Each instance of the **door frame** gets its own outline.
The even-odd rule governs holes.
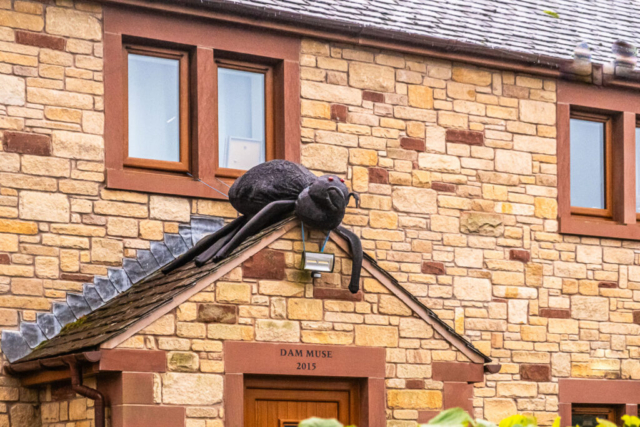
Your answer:
[[[384,348],[274,343],[265,343],[226,341],[224,345],[225,375],[224,397],[225,419],[225,427],[244,427],[244,401],[245,381],[256,375],[266,375],[277,376],[282,379],[301,377],[319,377],[331,379],[358,379],[360,386],[360,427],[386,427],[385,375],[385,365],[386,353]],[[297,350],[314,352],[314,354],[327,354],[331,352],[331,360],[320,360],[317,370],[298,372],[296,357],[286,358],[284,364],[279,355],[288,350]]]

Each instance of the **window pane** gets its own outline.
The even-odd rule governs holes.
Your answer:
[[[179,100],[180,91],[179,60],[146,56],[134,54],[128,54],[128,95],[129,157],[180,162],[180,123]]]
[[[218,101],[219,158],[219,167],[246,170],[265,161],[265,83],[263,74],[223,68],[218,68],[218,89],[219,97]]]
[[[640,128],[636,128],[636,211],[640,213],[640,154]]]
[[[570,119],[570,156],[571,206],[589,208],[605,209],[605,156],[604,123],[577,119]]]
[[[599,423],[596,418],[606,418],[606,414],[572,414],[572,426],[589,427],[596,427]]]

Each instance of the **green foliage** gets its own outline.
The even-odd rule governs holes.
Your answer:
[[[559,19],[560,17],[558,13],[551,10],[545,10],[542,12],[554,18]]]
[[[535,417],[531,417],[529,416],[516,414],[508,417],[504,419],[499,423],[499,427],[518,427],[537,426],[537,421]]]
[[[598,424],[598,426],[596,427],[617,427],[616,424],[604,419],[597,418]]]
[[[422,425],[424,427],[526,427],[537,427],[537,421],[535,417],[524,415],[513,415],[502,420],[498,426],[491,422],[485,420],[479,419],[474,420],[468,413],[461,408],[452,408],[441,412],[427,423]],[[298,427],[344,427],[341,423],[334,419],[323,419],[315,417],[302,421]],[[640,427],[640,417],[625,415],[622,418],[625,427]],[[598,418],[599,423],[597,427],[617,427],[616,424],[606,420]],[[558,415],[554,420],[552,427],[561,427],[561,419]]]
[[[316,417],[311,418],[307,419],[300,422],[299,427],[344,427],[338,420],[334,419],[324,419]]]
[[[475,425],[474,421],[468,413],[461,408],[453,408],[442,411],[435,417],[429,421],[427,425],[434,427],[437,426],[461,426],[466,427],[470,425],[473,426]]]
[[[624,423],[625,427],[640,427],[640,418],[636,416],[623,415],[621,418]]]
[[[452,408],[443,411],[423,426],[436,427],[498,427],[495,424],[485,420],[478,419],[474,420],[468,413],[461,408]]]

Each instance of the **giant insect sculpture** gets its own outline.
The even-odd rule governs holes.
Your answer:
[[[217,231],[205,237],[182,256],[162,269],[165,274],[195,259],[195,265],[200,266],[211,260],[215,262],[225,258],[246,239],[291,214],[295,214],[304,224],[317,229],[336,232],[348,241],[353,256],[352,269],[349,290],[353,293],[358,292],[363,255],[361,242],[354,233],[340,225],[344,217],[349,198],[354,197],[357,207],[359,203],[359,196],[349,191],[342,178],[332,175],[316,176],[303,166],[284,160],[273,160],[256,166],[252,168],[234,182],[229,191],[229,199],[233,207],[242,215]]]

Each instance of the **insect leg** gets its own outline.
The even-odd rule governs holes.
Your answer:
[[[166,274],[188,263],[200,254],[205,251],[213,244],[220,239],[229,234],[234,232],[238,228],[245,224],[247,218],[244,216],[240,216],[228,224],[211,234],[204,237],[192,247],[183,254],[170,263],[165,266],[161,271]]]
[[[352,268],[351,277],[349,285],[349,290],[354,294],[358,292],[363,258],[363,251],[361,242],[358,236],[349,230],[341,226],[339,226],[334,230],[342,237],[346,239],[349,243],[352,254]]]
[[[246,223],[248,219],[246,216],[243,216],[244,221],[238,223],[236,227],[230,232],[226,235],[220,238],[207,249],[202,253],[195,258],[195,263],[198,268],[203,265],[208,261],[215,256],[215,254],[233,238],[239,229],[241,229]]]
[[[224,258],[242,243],[246,238],[250,237],[281,219],[287,214],[292,212],[295,207],[295,201],[291,200],[281,200],[272,202],[266,206],[249,220],[234,236],[234,237],[213,256],[214,261]],[[207,262],[203,260],[202,262]]]

